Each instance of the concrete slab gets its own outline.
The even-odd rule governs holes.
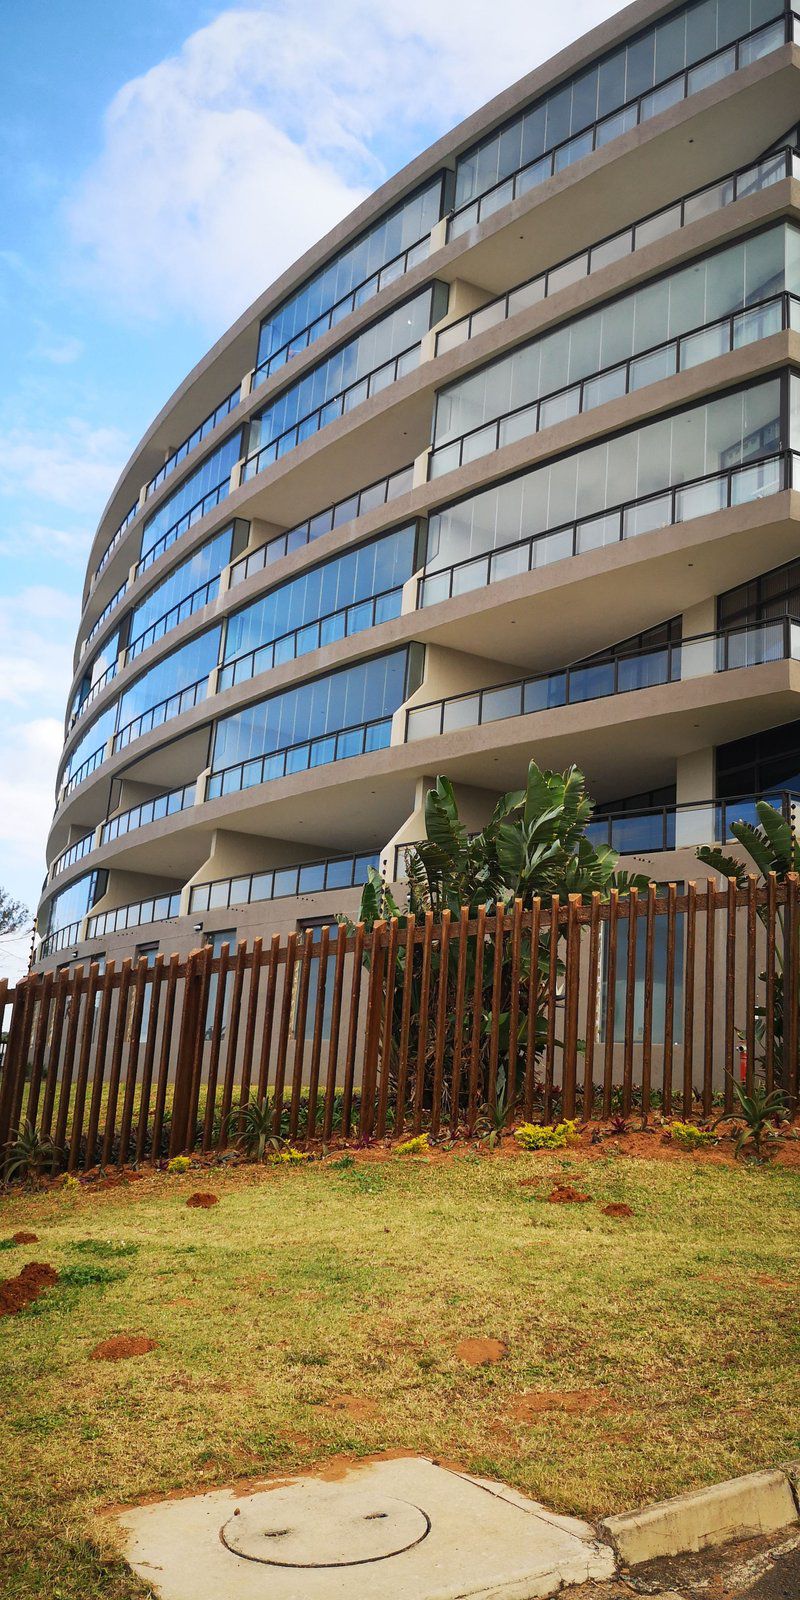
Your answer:
[[[615,1557],[589,1524],[558,1516],[501,1485],[447,1470],[421,1457],[355,1463],[339,1482],[317,1477],[286,1478],[242,1496],[229,1489],[130,1509],[116,1515],[128,1563],[162,1600],[534,1600],[554,1594],[564,1586],[612,1577]]]

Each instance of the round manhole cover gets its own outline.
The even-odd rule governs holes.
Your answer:
[[[259,1495],[222,1527],[221,1538],[226,1547],[237,1556],[274,1566],[306,1568],[347,1566],[379,1561],[395,1556],[424,1540],[430,1529],[430,1518],[417,1506],[381,1492],[339,1484],[326,1484],[308,1481]]]

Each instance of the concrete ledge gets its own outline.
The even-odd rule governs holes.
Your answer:
[[[800,1521],[792,1485],[800,1475],[800,1462],[791,1466],[759,1472],[680,1496],[646,1508],[610,1517],[600,1523],[600,1530],[612,1543],[624,1565],[633,1566],[661,1557],[699,1551],[708,1546],[723,1543],[732,1539],[771,1533]]]

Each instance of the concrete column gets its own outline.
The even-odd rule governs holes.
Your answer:
[[[695,643],[683,644],[681,654],[681,680],[713,674],[716,661],[716,641],[712,638],[702,638]],[[682,633],[684,641],[694,636],[713,634],[716,627],[716,599],[712,597],[684,612]]]
[[[676,848],[714,843],[714,806],[694,803],[710,801],[714,795],[715,779],[715,753],[712,746],[677,757],[676,797],[678,806],[691,805],[692,809],[685,812],[678,811],[676,819]]]
[[[428,480],[428,467],[430,451],[428,447],[426,450],[416,457],[413,466],[412,489],[426,485]]]
[[[431,230],[430,239],[430,255],[445,247],[447,243],[447,218],[445,217],[435,224]]]

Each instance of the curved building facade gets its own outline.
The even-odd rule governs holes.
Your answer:
[[[532,753],[543,766],[581,764],[600,807],[592,829],[660,882],[691,875],[695,845],[719,838],[763,794],[791,812],[800,783],[800,228],[800,20],[783,0],[639,0],[494,100],[397,175],[272,285],[190,373],[137,446],[102,515],[89,558],[39,919],[38,966],[190,948],[322,923],[355,904],[369,863],[402,878],[402,845],[421,837],[424,790],[439,771],[453,778],[467,825],[481,825],[502,789],[519,786]]]

